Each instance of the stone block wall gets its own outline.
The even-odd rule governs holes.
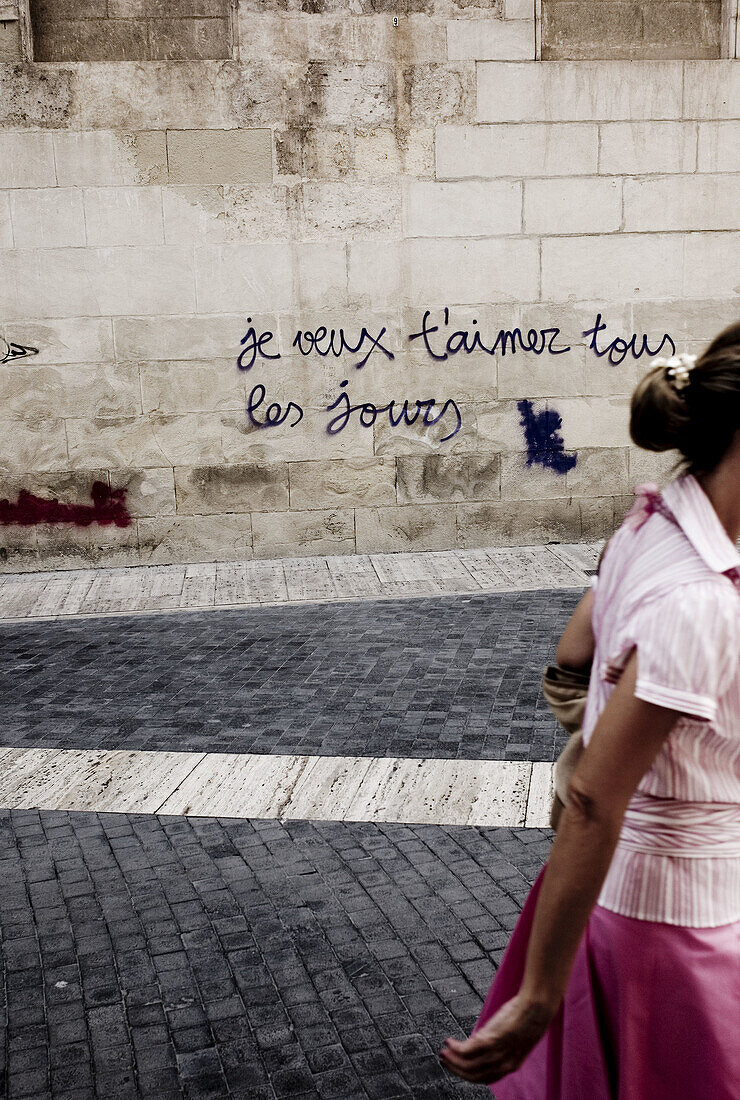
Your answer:
[[[604,58],[611,59],[718,58],[722,56],[723,0],[542,0],[542,58],[548,60]]]
[[[4,8],[0,3],[0,63],[16,62],[22,60],[22,45],[19,19],[15,8],[8,5]]]
[[[46,63],[0,66],[0,553],[4,570],[463,547],[587,539],[606,536],[622,516],[633,483],[666,473],[673,459],[635,451],[626,432],[629,393],[655,350],[695,350],[738,314],[739,257],[737,221],[740,73],[736,61],[535,61],[534,5],[517,0],[332,3],[316,13],[250,0],[239,5],[240,60]]]
[[[231,56],[229,0],[29,0],[34,38],[34,59],[40,62],[65,61],[142,61],[146,60],[227,58]]]

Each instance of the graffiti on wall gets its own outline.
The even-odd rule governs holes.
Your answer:
[[[407,334],[408,343],[423,350],[430,360],[440,363],[476,352],[502,358],[511,355],[560,356],[573,350],[563,337],[559,326],[505,329],[485,334],[474,317],[466,327],[454,327],[450,307],[445,307],[436,314],[426,308],[418,330]],[[452,397],[441,401],[435,397],[395,400],[379,406],[368,400],[352,403],[349,378],[339,382],[339,394],[325,409],[331,415],[326,424],[327,435],[338,436],[353,420],[364,428],[372,428],[381,417],[393,425],[441,426],[440,444],[451,440],[464,426],[460,406]],[[352,369],[363,370],[375,354],[393,362],[396,353],[391,347],[385,326],[371,331],[365,324],[354,337],[343,330],[320,325],[312,330],[297,328],[290,345],[302,356],[353,357]],[[529,464],[538,463],[564,474],[576,464],[577,455],[567,453],[561,434],[562,420],[552,407],[536,413],[532,401],[522,400],[518,404]],[[627,359],[653,358],[666,350],[673,356],[677,345],[667,332],[653,347],[646,334],[610,337],[601,313],[597,314],[593,326],[580,333],[589,352],[617,367]],[[298,426],[305,413],[300,403],[291,400],[286,405],[268,400],[266,385],[259,383],[252,387],[247,400],[246,415],[252,427]],[[242,339],[236,366],[247,373],[259,362],[282,359],[275,334],[271,330],[258,331],[247,316],[248,329]]]
[[[0,524],[30,526],[41,524],[72,524],[78,527],[87,527],[94,523],[103,526],[129,527],[133,521],[125,505],[126,489],[112,489],[105,483],[96,480],[91,487],[92,504],[65,503],[55,499],[42,498],[26,490],[20,490],[17,500],[0,499]]]
[[[524,433],[527,451],[527,465],[539,464],[560,474],[564,474],[575,467],[577,460],[576,453],[566,453],[564,441],[561,434],[562,418],[554,409],[549,408],[535,413],[532,400],[520,400],[517,405]]]
[[[465,326],[456,326],[449,307],[436,311],[425,309],[419,327],[405,336],[408,346],[421,349],[431,361],[441,364],[478,352],[502,359],[512,355],[559,356],[572,351],[558,325],[526,329],[499,329],[487,334],[474,318]],[[460,404],[453,398],[401,398],[382,404],[352,401],[350,377],[340,381],[337,396],[326,407],[325,433],[334,438],[353,422],[368,430],[384,418],[392,426],[427,428],[440,424],[438,443],[445,444],[456,436],[464,425]],[[0,525],[72,524],[83,528],[94,524],[127,527],[133,522],[126,506],[126,492],[97,481],[91,486],[91,503],[69,503],[41,497],[25,489],[20,491],[16,500],[0,499]],[[322,325],[313,329],[297,328],[291,341],[291,349],[303,358],[350,357],[349,371],[361,371],[374,361],[393,362],[397,354],[385,327],[371,328],[362,324],[356,334]],[[577,453],[567,451],[562,434],[562,418],[549,402],[544,410],[536,410],[533,401],[523,398],[517,404],[528,465],[539,464],[563,476],[577,464]],[[647,335],[612,336],[600,312],[592,325],[581,333],[586,349],[615,367],[628,360],[676,353],[676,342],[666,333],[653,346]],[[282,404],[269,399],[266,385],[258,383],[250,389],[246,407],[246,417],[254,428],[296,427],[304,418],[304,408],[294,399]],[[258,331],[249,316],[237,361],[238,369],[247,373],[258,363],[282,359],[275,334],[271,330]],[[0,365],[38,354],[40,349],[0,338]]]
[[[0,365],[24,357],[39,354],[39,348],[23,345],[13,341],[8,342],[4,338],[0,336]]]
[[[25,489],[20,490],[16,500],[0,499],[0,525],[34,526],[41,524],[72,524],[79,527],[94,525],[128,527],[133,521],[126,507],[126,489],[112,489],[105,483],[97,481],[92,484],[90,492],[92,504],[68,503],[55,499],[40,497]],[[39,353],[39,349],[0,337],[0,366]]]

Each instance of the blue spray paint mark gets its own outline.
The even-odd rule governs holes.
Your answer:
[[[539,464],[563,475],[576,466],[578,456],[574,453],[566,453],[561,431],[563,418],[552,408],[539,412],[534,411],[533,402],[529,400],[520,400],[517,405],[526,440],[528,458],[527,465]]]

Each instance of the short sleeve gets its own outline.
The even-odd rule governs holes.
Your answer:
[[[716,718],[719,701],[727,690],[737,672],[740,659],[740,603],[733,589],[726,591],[722,583],[702,582],[679,587],[646,603],[636,614],[632,634],[637,650],[637,677],[635,696],[645,701],[701,719],[712,721]]]

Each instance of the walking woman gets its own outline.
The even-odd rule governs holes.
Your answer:
[[[635,506],[608,545],[594,589],[585,596],[559,643],[557,662],[578,668],[593,660],[583,731],[585,748],[573,776],[549,861],[532,889],[470,1039],[446,1041],[440,1057],[449,1070],[470,1081],[488,1084],[499,1100],[738,1100],[740,1096],[740,556],[735,544],[740,536],[740,323],[719,335],[696,361],[687,356],[655,362],[632,396],[631,435],[636,444],[653,451],[680,450],[685,470],[660,493],[655,486],[639,487]]]

